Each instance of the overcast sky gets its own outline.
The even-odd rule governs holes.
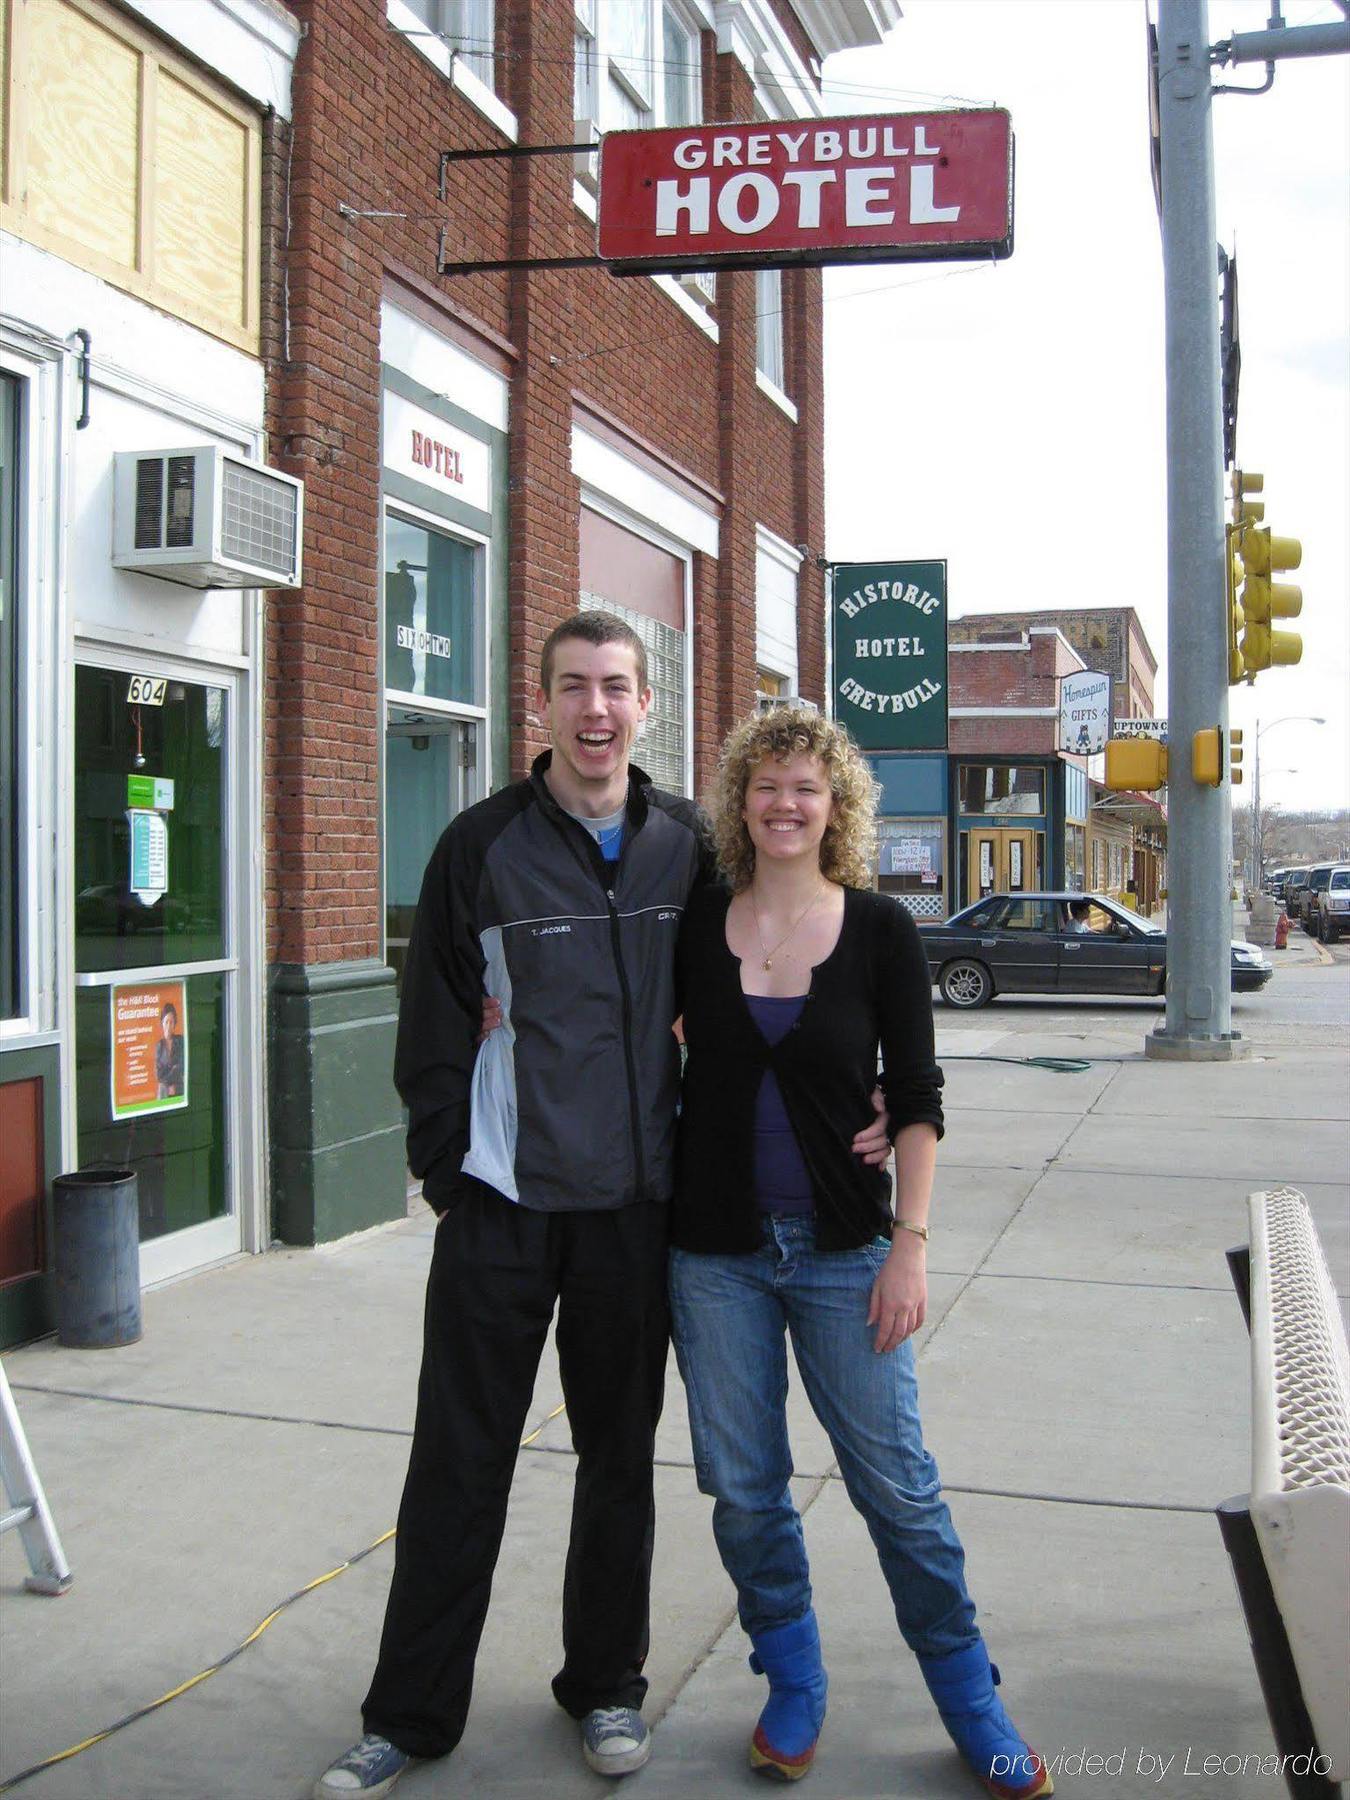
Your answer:
[[[952,613],[1047,606],[1134,605],[1161,664],[1156,710],[1165,714],[1168,672],[1161,241],[1150,176],[1143,0],[904,0],[904,17],[882,48],[837,55],[828,66],[837,111],[921,110],[943,104],[1006,105],[1016,134],[1016,250],[999,265],[876,266],[826,271],[827,552],[834,559],[946,557]],[[1254,727],[1290,714],[1323,714],[1325,727],[1287,722],[1262,739],[1263,804],[1350,806],[1350,56],[1281,62],[1271,94],[1214,100],[1219,240],[1239,254],[1241,366],[1239,459],[1266,474],[1267,525],[1303,541],[1302,585],[1304,660],[1231,692],[1231,722],[1246,727],[1248,771]],[[1265,26],[1270,0],[1210,0],[1210,41]],[[1285,0],[1288,25],[1343,19],[1330,0]],[[1264,70],[1247,64],[1215,78],[1254,84]]]

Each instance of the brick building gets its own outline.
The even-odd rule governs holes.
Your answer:
[[[695,792],[723,731],[763,689],[823,697],[823,393],[819,272],[616,278],[595,266],[458,273],[461,262],[585,258],[594,248],[595,157],[586,151],[464,160],[453,153],[589,144],[614,127],[821,115],[820,64],[833,51],[877,40],[900,17],[896,0],[146,0],[0,0],[0,242],[6,310],[0,320],[0,1050],[0,1342],[50,1325],[50,1180],[92,1160],[127,1164],[139,1175],[142,1276],[155,1281],[273,1241],[315,1242],[400,1214],[406,1203],[401,1114],[389,1079],[400,959],[426,853],[453,812],[525,771],[545,736],[532,710],[538,652],[552,624],[579,605],[620,609],[647,641],[658,694],[639,759],[663,785]]]
[[[971,643],[1037,627],[1056,628],[1081,657],[1083,666],[1112,675],[1114,713],[1121,717],[1153,717],[1157,664],[1136,611],[1131,607],[1048,609],[995,614],[968,614],[951,622],[950,633],[952,643]]]
[[[823,395],[819,272],[621,278],[586,266],[457,273],[456,264],[586,257],[594,253],[595,159],[585,153],[461,158],[459,152],[584,144],[613,127],[820,114],[819,63],[831,50],[877,40],[900,12],[893,0],[494,0],[293,0],[302,29],[292,122],[273,121],[267,148],[275,222],[266,305],[270,437],[278,465],[306,483],[308,552],[304,588],[274,597],[269,618],[266,852],[274,1218],[286,1241],[325,1239],[387,1217],[403,1204],[402,1123],[389,1080],[396,981],[424,863],[455,810],[525,772],[546,739],[533,710],[539,651],[552,625],[580,604],[618,610],[646,640],[657,694],[638,760],[662,786],[695,793],[725,730],[765,686],[823,699]]]

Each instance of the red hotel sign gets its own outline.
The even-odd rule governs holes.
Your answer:
[[[619,273],[726,266],[1007,257],[1012,251],[1013,143],[1009,113],[991,109],[755,123],[607,133],[600,144],[598,254]]]

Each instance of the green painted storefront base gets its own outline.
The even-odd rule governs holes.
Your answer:
[[[406,1179],[403,1114],[391,1079],[398,1008],[393,973],[384,963],[368,961],[317,965],[277,964],[270,970],[270,1112],[273,1230],[280,1242],[298,1245],[320,1244],[406,1214]]]

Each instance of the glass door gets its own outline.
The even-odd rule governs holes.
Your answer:
[[[230,905],[232,886],[231,806],[235,686],[232,676],[192,681],[148,661],[131,668],[78,663],[75,671],[74,820],[75,1107],[79,1166],[126,1164],[138,1173],[143,1282],[158,1280],[238,1251],[242,1243],[234,1173],[236,1163],[232,1065],[238,1003],[238,967]]]
[[[386,745],[386,959],[395,972],[400,991],[412,923],[425,869],[441,833],[454,816],[477,797],[479,721],[392,704],[388,707]]]
[[[966,905],[993,892],[1023,893],[1040,889],[1043,879],[1043,833],[1030,829],[999,827],[973,827],[964,832],[963,859],[966,866]]]

